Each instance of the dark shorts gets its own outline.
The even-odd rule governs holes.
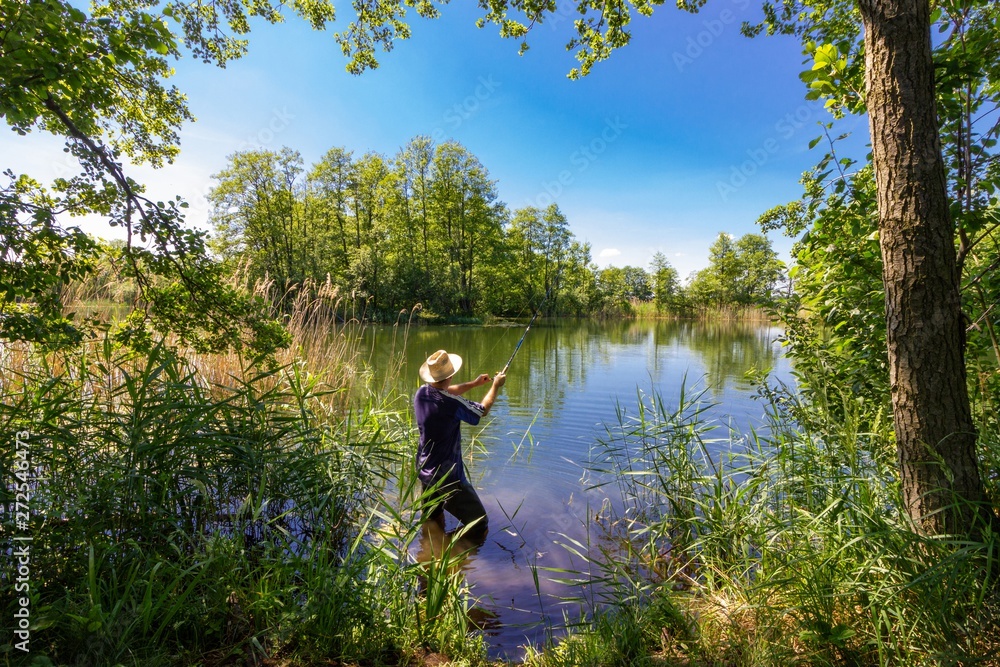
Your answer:
[[[428,503],[423,512],[423,519],[443,522],[443,512],[447,511],[458,519],[464,527],[476,520],[476,524],[469,530],[475,533],[485,533],[488,525],[488,518],[484,507],[474,487],[467,481],[448,483],[438,487],[428,499]],[[425,492],[429,485],[424,485]]]

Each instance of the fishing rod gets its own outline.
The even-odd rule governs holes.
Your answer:
[[[505,374],[530,330],[533,323],[541,311],[541,306],[544,304],[548,297],[548,291],[542,301],[530,320],[527,327],[522,335],[509,359],[503,369],[500,373]]]

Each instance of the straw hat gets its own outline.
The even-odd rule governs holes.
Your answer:
[[[439,350],[426,359],[418,371],[422,380],[429,383],[439,382],[443,380],[451,378],[461,368],[463,361],[459,355],[455,354],[450,354],[443,350]]]

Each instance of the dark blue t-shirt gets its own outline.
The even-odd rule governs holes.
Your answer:
[[[463,421],[472,425],[478,424],[485,410],[482,404],[437,389],[425,384],[418,389],[414,397],[414,411],[420,435],[416,460],[419,478],[423,484],[429,485],[443,478],[453,481],[465,481],[464,467],[462,458],[460,425]]]

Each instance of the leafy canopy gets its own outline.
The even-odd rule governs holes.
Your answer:
[[[614,50],[627,45],[631,39],[629,27],[634,12],[641,16],[651,16],[655,7],[663,4],[663,0],[579,0],[567,5],[557,4],[556,0],[479,0],[479,6],[485,14],[476,22],[481,29],[489,23],[498,26],[501,37],[520,40],[520,53],[528,51],[527,34],[532,27],[558,17],[572,16],[575,34],[566,45],[574,53],[580,65],[570,71],[569,77],[574,79],[587,75],[595,64],[608,58]],[[436,18],[440,12],[432,0],[356,0],[353,4],[358,16],[337,38],[346,56],[350,59],[347,70],[355,74],[379,67],[376,55],[378,48],[390,52],[395,40],[409,38],[410,30],[405,21],[407,8],[412,8],[423,18]],[[677,0],[678,7],[695,12],[706,0]]]
[[[207,254],[204,234],[184,227],[184,201],[155,202],[144,196],[144,187],[127,175],[128,163],[160,167],[177,156],[180,125],[193,119],[183,94],[166,82],[173,73],[169,60],[180,57],[183,43],[201,60],[221,66],[245,53],[249,17],[256,16],[274,24],[282,20],[281,5],[262,0],[233,0],[226,2],[157,3],[150,0],[110,0],[92,3],[90,13],[61,0],[1,0],[0,15],[0,117],[20,136],[42,131],[63,138],[65,152],[78,166],[78,173],[45,186],[29,176],[5,172],[0,198],[0,336],[52,345],[70,344],[81,340],[88,330],[66,315],[60,294],[70,280],[86,276],[94,267],[97,247],[76,227],[65,224],[69,217],[95,214],[126,230],[127,241],[118,270],[140,286],[141,299],[118,333],[120,341],[148,345],[154,331],[174,331],[199,350],[245,346],[263,354],[288,341],[279,324],[265,317],[262,304],[226,285],[221,268]],[[334,17],[333,6],[324,0],[294,0],[287,4],[318,29]]]

